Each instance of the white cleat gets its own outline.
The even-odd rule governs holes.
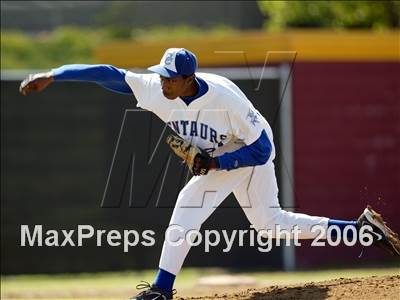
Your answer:
[[[368,233],[372,234],[373,238],[373,245],[377,246],[385,250],[391,254],[395,256],[400,256],[400,241],[397,234],[386,225],[382,218],[380,214],[375,211],[368,205],[367,207],[358,219],[358,225],[359,229],[363,226],[368,225],[372,227],[372,231],[368,230]]]

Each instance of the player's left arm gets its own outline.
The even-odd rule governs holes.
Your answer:
[[[271,154],[272,150],[272,145],[264,129],[262,131],[260,137],[256,141],[249,145],[244,146],[236,151],[224,154],[216,158],[217,165],[216,167],[220,169],[230,170],[242,167],[254,166],[261,165],[265,164],[268,160]]]
[[[238,97],[231,97],[225,107],[228,107],[227,112],[231,126],[232,134],[237,138],[242,140],[245,144],[243,147],[230,153],[226,153],[216,158],[220,169],[230,170],[242,167],[256,166],[265,164],[270,158],[273,151],[273,145],[266,131],[267,123],[263,117],[253,106],[248,99],[239,95]]]

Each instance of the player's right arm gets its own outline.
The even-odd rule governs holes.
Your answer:
[[[112,91],[125,94],[134,94],[125,80],[126,70],[117,68],[110,65],[96,65],[74,64],[69,65],[65,65],[44,73],[31,74],[24,80],[22,82],[19,89],[24,96],[33,91],[41,91],[55,81],[83,81],[96,83]]]

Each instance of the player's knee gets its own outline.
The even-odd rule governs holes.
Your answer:
[[[269,207],[261,212],[260,210],[260,215],[252,222],[253,226],[257,231],[264,230],[274,230],[276,226],[280,224],[281,222],[282,217],[285,213],[286,212],[279,207],[272,207],[274,208]]]
[[[190,239],[195,238],[200,229],[200,227],[192,224],[184,224],[186,225],[180,224],[170,224],[166,231],[165,236],[165,240],[169,242],[175,243],[179,243],[179,241],[184,241]]]

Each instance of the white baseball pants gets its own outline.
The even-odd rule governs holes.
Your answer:
[[[270,161],[263,165],[254,167],[247,167],[229,171],[222,170],[218,171],[211,170],[207,176],[194,176],[180,192],[169,225],[179,225],[184,231],[175,230],[170,232],[169,241],[176,241],[183,238],[181,245],[177,246],[164,241],[159,267],[175,275],[179,272],[190,249],[190,245],[184,238],[187,231],[192,230],[199,230],[201,226],[206,220],[232,191],[248,219],[256,230],[273,230],[278,223],[282,230],[292,230],[296,224],[300,230],[299,239],[310,239],[315,238],[317,233],[311,233],[311,226],[318,224],[327,230],[328,218],[311,216],[299,213],[288,212],[280,208],[278,197],[278,191],[273,162]]]

